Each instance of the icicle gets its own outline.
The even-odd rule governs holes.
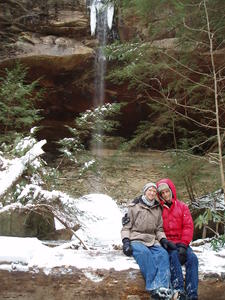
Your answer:
[[[96,0],[95,3],[96,8],[99,13],[104,7],[103,2],[102,4],[101,0]]]
[[[93,0],[91,5],[90,8],[90,21],[91,33],[92,37],[94,35],[96,30],[97,14],[98,13],[103,9],[107,9],[107,24],[109,29],[113,28],[112,27],[114,11],[114,7],[112,3],[109,3],[106,8],[105,6],[102,2],[102,0]]]
[[[114,7],[112,3],[110,3],[107,8],[107,20],[108,28],[111,29],[112,27],[113,19],[114,11]]]
[[[91,6],[90,9],[90,21],[91,31],[91,35],[94,35],[95,34],[96,26],[96,12],[95,1],[94,1]]]

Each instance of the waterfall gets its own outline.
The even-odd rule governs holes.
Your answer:
[[[112,27],[114,8],[113,4],[111,3],[104,4],[104,0],[92,0],[90,7],[90,20],[91,34],[93,35],[95,34],[98,41],[99,45],[96,51],[95,64],[95,86],[94,103],[94,107],[96,108],[103,105],[105,96],[104,92],[105,90],[105,82],[106,62],[106,58],[104,54],[103,48],[107,45],[107,33]],[[92,144],[94,149],[97,155],[101,155],[102,146],[102,133],[101,122],[97,122],[96,125],[95,140]]]

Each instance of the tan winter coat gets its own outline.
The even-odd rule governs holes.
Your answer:
[[[128,207],[128,216],[130,219],[129,223],[123,226],[121,233],[122,241],[124,238],[128,238],[132,241],[137,241],[141,242],[147,246],[160,245],[159,241],[163,238],[166,238],[165,234],[163,230],[162,211],[159,203],[155,200],[156,204],[151,207],[148,206],[142,202],[141,197],[137,203],[131,203]]]

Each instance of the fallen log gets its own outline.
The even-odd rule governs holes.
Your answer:
[[[45,152],[42,149],[42,145],[46,144],[46,140],[42,140],[37,143],[23,156],[19,158],[14,159],[8,169],[4,170],[5,171],[0,172],[0,197],[4,196],[4,195],[8,190],[16,182],[26,169],[29,164],[42,154]]]

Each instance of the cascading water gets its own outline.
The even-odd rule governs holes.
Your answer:
[[[104,104],[104,100],[105,96],[104,94],[105,88],[105,82],[106,62],[106,58],[103,50],[107,43],[107,37],[108,29],[110,30],[112,27],[114,8],[113,4],[108,2],[105,5],[104,0],[92,0],[90,6],[90,20],[91,34],[96,36],[98,40],[99,45],[96,51],[95,66],[95,83],[94,106],[96,108],[100,107]],[[101,155],[102,146],[102,131],[101,122],[97,121],[96,126],[95,139],[92,143],[94,150],[97,155]]]

